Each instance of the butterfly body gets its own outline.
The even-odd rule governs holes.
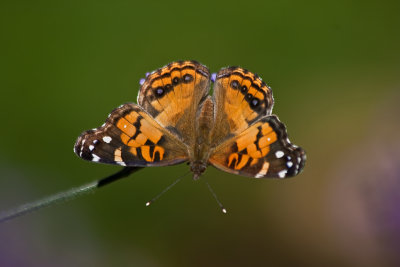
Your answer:
[[[273,104],[272,90],[256,75],[239,67],[233,67],[222,69],[213,80],[208,69],[199,63],[191,61],[174,62],[150,74],[141,86],[138,96],[138,104],[130,103],[121,106],[112,112],[104,125],[98,128],[84,132],[78,139],[74,149],[76,154],[84,159],[102,163],[117,164],[124,166],[164,166],[188,162],[194,179],[198,179],[204,172],[209,164],[224,171],[245,176],[260,178],[269,177],[285,178],[298,174],[304,166],[306,157],[304,150],[290,143],[284,126],[275,115],[271,115]],[[209,95],[211,82],[214,83],[213,94]]]
[[[214,104],[210,95],[205,100],[201,105],[198,112],[198,119],[196,122],[196,142],[193,148],[187,152],[193,151],[193,155],[191,157],[190,166],[193,173],[193,179],[197,180],[206,169],[208,165],[209,158],[213,150],[212,143],[212,138],[211,134],[212,128],[214,124]]]

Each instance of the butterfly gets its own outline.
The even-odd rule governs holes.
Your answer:
[[[177,61],[169,64],[149,74],[141,85],[137,99],[137,104],[131,103],[124,104],[112,111],[105,122],[101,127],[83,132],[78,138],[74,147],[75,153],[84,160],[130,167],[165,166],[188,162],[194,179],[198,179],[210,165],[228,173],[257,178],[283,178],[295,176],[304,168],[306,157],[305,151],[289,141],[285,125],[272,112],[274,101],[271,88],[264,83],[256,74],[239,67],[229,67],[221,69],[217,74],[211,74],[207,67],[195,61]]]

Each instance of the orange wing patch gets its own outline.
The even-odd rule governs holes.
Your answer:
[[[148,162],[154,162],[158,155],[159,160],[163,160],[164,153],[164,149],[160,146],[157,145],[163,136],[163,133],[152,125],[135,111],[133,111],[118,120],[116,125],[122,132],[120,137],[124,144],[131,147],[130,152],[136,156],[138,152],[136,148],[141,148],[141,153],[143,158]],[[154,145],[154,149],[151,149],[151,146],[145,144],[149,141]]]
[[[228,168],[230,168],[236,171],[240,171],[247,166],[253,166],[258,163],[260,159],[264,157],[269,153],[271,144],[277,141],[277,135],[269,125],[268,123],[260,122],[255,123],[255,124],[238,136],[233,138],[234,139],[221,145],[221,147],[217,147],[215,154],[211,156],[210,161],[213,165],[222,165]]]
[[[181,162],[187,160],[187,148],[182,142],[156,122],[153,118],[138,106],[134,104],[126,104],[113,111],[103,126],[99,128],[85,132],[79,137],[75,146],[75,152],[81,157],[88,160],[105,163],[117,164],[125,166],[151,166],[155,165],[160,166],[176,164]]]

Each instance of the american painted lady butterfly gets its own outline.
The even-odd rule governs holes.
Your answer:
[[[229,173],[258,178],[284,178],[297,175],[304,167],[306,158],[305,150],[290,143],[284,124],[280,122],[277,116],[271,114],[274,102],[271,89],[257,75],[239,67],[230,67],[222,69],[215,75],[211,75],[207,67],[195,61],[179,61],[170,64],[149,74],[142,84],[138,95],[137,104],[129,103],[120,106],[111,113],[103,126],[83,133],[77,140],[74,150],[79,157],[95,162],[141,167],[148,166],[164,166],[177,164],[188,161],[194,179],[198,179],[210,164]],[[212,81],[214,85],[212,95],[210,95],[210,85]]]

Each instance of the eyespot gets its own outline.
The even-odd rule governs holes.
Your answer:
[[[249,93],[248,94],[247,93],[245,97],[247,101],[250,101],[253,97],[253,95]]]
[[[241,88],[241,92],[244,93],[246,93],[248,89],[247,86],[243,85]]]
[[[163,95],[165,91],[163,87],[159,87],[155,89],[155,92],[158,97],[159,95],[159,97]]]
[[[178,77],[174,77],[172,80],[172,84],[175,85],[179,84],[180,79]]]
[[[258,106],[260,102],[258,98],[253,98],[252,100],[251,98],[250,104],[253,108]]]
[[[237,80],[233,80],[230,84],[231,88],[236,89],[240,88],[239,87],[239,82]]]
[[[193,81],[193,76],[189,74],[185,74],[183,77],[183,82],[186,83],[191,83],[189,82]]]

